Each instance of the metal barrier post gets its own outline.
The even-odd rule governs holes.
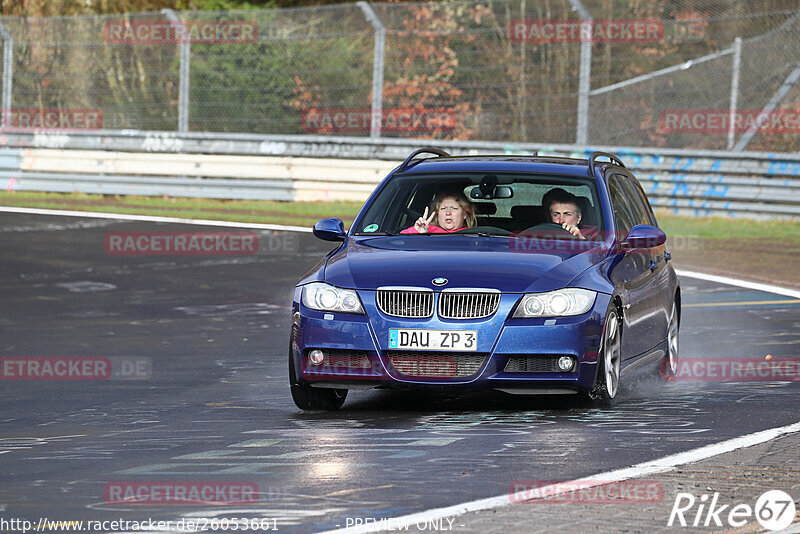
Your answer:
[[[378,17],[369,4],[365,1],[359,1],[357,4],[364,14],[369,23],[373,26],[375,34],[373,69],[372,98],[370,135],[373,139],[381,137],[382,114],[382,97],[385,59],[385,28]]]
[[[13,73],[13,51],[14,41],[12,36],[0,22],[0,36],[3,40],[3,64],[2,103],[2,119],[0,119],[0,127],[4,127],[9,126],[5,123],[11,117],[12,103]]]
[[[780,87],[760,112],[756,123],[745,132],[739,140],[733,150],[736,151],[743,151],[748,145],[759,128],[761,117],[769,116],[777,107],[789,92],[800,80],[800,66],[797,66],[786,78]]]
[[[190,37],[184,24],[172,9],[162,9],[161,11],[170,21],[176,27],[176,34],[180,36],[180,56],[179,77],[178,132],[188,132],[189,107],[190,69]]]
[[[582,40],[581,44],[578,98],[576,142],[577,145],[588,145],[589,113],[589,103],[591,84],[590,76],[591,71],[592,44],[591,40],[586,41]],[[587,23],[592,24],[593,20],[590,13],[584,6],[580,0],[569,0],[570,4],[578,13],[582,20],[582,24]]]
[[[741,62],[742,38],[736,37],[734,43],[734,47],[731,84],[730,103],[730,109],[727,144],[727,149],[731,151],[734,147],[735,127],[735,118],[737,110],[738,102],[739,85]]]

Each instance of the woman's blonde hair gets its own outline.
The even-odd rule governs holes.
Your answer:
[[[438,192],[434,199],[432,208],[437,215],[435,223],[437,226],[441,226],[438,220],[438,210],[444,199],[450,197],[454,198],[466,213],[465,224],[467,228],[475,227],[477,223],[474,206],[462,191],[458,190],[446,190]]]

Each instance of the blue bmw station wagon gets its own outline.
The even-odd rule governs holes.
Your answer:
[[[663,375],[674,374],[677,367],[680,312],[680,285],[671,263],[665,236],[638,181],[617,156],[594,151],[588,159],[509,155],[451,157],[440,149],[428,147],[415,151],[383,180],[364,205],[348,232],[340,219],[323,219],[314,225],[315,237],[341,243],[299,281],[294,293],[288,374],[293,400],[302,410],[339,410],[350,389],[435,387],[492,389],[514,394],[581,394],[607,406],[617,398],[623,373],[635,364],[659,361]]]

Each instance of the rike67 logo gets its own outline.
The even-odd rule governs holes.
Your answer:
[[[795,502],[789,494],[780,490],[769,490],[758,497],[754,507],[747,503],[734,504],[720,504],[720,492],[714,492],[712,496],[704,494],[697,498],[689,493],[678,493],[674,503],[666,526],[697,527],[723,527],[725,522],[730,527],[742,527],[754,518],[764,528],[771,531],[786,529],[794,520],[796,511]]]

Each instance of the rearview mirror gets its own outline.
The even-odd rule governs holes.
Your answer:
[[[346,234],[343,224],[343,221],[337,218],[326,218],[315,223],[313,227],[313,232],[314,236],[320,239],[328,241],[342,241]]]
[[[496,186],[494,193],[494,199],[508,199],[513,198],[513,191],[511,187],[507,186]]]
[[[511,187],[507,186],[500,186],[484,183],[479,186],[473,187],[470,192],[470,198],[477,200],[508,199],[513,197],[513,191]]]

